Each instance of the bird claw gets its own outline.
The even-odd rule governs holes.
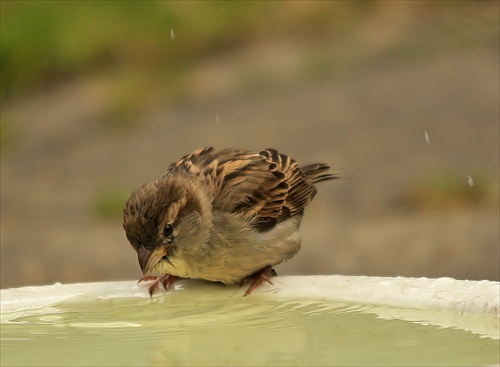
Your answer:
[[[165,289],[167,291],[174,282],[180,278],[177,276],[166,273],[163,274],[158,276],[152,275],[147,275],[140,279],[139,279],[138,283],[142,282],[143,281],[149,281],[153,280],[153,282],[148,288],[148,292],[150,295],[150,297],[152,297],[156,289],[160,287],[161,284]]]
[[[269,283],[269,284],[273,285],[270,279],[273,276],[277,276],[276,272],[273,268],[269,265],[267,266],[248,277],[244,278],[240,286],[247,282],[249,280],[253,280],[251,284],[244,294],[244,298],[245,297],[251,294],[257,287],[265,282]]]

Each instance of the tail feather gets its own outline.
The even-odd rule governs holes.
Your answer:
[[[313,183],[340,178],[340,174],[332,169],[329,165],[321,163],[312,164],[305,166],[299,168],[307,178],[309,180]]]

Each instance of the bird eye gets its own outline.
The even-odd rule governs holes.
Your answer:
[[[171,224],[167,224],[164,229],[163,231],[163,235],[166,237],[170,237],[173,233],[173,226]]]

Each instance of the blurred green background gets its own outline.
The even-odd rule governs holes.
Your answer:
[[[278,267],[278,274],[345,274],[393,276],[448,276],[465,279],[499,279],[499,5],[498,1],[295,1],[291,2],[33,1],[1,1],[1,288],[34,284],[139,278],[141,272],[121,227],[121,209],[130,192],[141,183],[159,177],[171,162],[201,146],[236,147],[257,150],[273,146],[304,164],[322,160],[342,169],[345,179],[319,185],[318,196],[308,209],[302,225],[303,249],[294,259]]]

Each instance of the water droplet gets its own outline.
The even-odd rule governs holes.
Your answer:
[[[471,176],[469,175],[467,179],[467,183],[468,183],[470,187],[474,186],[474,182]]]
[[[425,130],[424,131],[424,136],[426,144],[429,144],[430,142],[430,140],[428,132]]]

